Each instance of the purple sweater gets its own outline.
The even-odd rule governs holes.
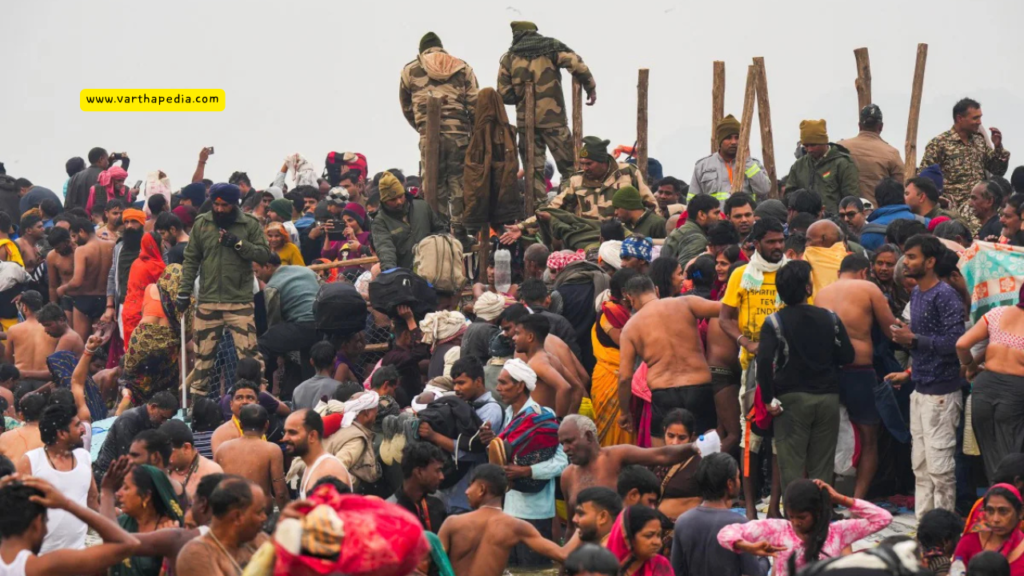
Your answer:
[[[944,282],[940,282],[924,293],[916,286],[911,295],[911,329],[918,339],[917,347],[911,351],[912,361],[912,379],[919,393],[932,395],[945,395],[957,390],[965,383],[960,376],[960,367],[955,348],[956,342],[965,331],[963,302],[955,289]]]

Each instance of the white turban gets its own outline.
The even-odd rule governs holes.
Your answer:
[[[513,358],[504,363],[503,370],[509,373],[509,376],[515,381],[524,383],[528,391],[532,392],[536,387],[537,376],[533,369],[525,362],[517,358]]]
[[[598,254],[600,261],[617,270],[621,268],[621,248],[622,242],[617,240],[605,241],[600,245]]]
[[[270,186],[264,190],[265,193],[269,193],[275,200],[282,199],[284,198],[283,190],[277,186]]]
[[[436,312],[428,313],[420,323],[420,328],[423,334],[423,342],[431,345],[439,343],[454,337],[466,328],[466,319],[461,313],[452,311],[440,311]]]
[[[355,397],[349,400],[344,403],[344,413],[341,424],[342,428],[347,428],[353,423],[356,417],[360,412],[372,409],[378,406],[379,402],[379,396],[377,392],[371,390],[360,393]]]
[[[498,317],[503,312],[505,304],[505,298],[497,293],[491,292],[484,292],[476,301],[474,305],[474,312],[479,319],[486,321],[491,321]]]

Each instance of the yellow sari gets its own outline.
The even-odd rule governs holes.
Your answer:
[[[600,329],[605,335],[612,327],[602,311],[592,331],[593,352],[597,361],[592,375],[591,394],[600,445],[604,447],[622,444],[634,444],[633,435],[620,427],[617,420],[621,412],[618,399],[618,377],[620,352],[617,347],[604,345],[598,335]]]

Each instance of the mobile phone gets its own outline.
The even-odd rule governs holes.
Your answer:
[[[133,188],[135,189],[139,189],[143,181],[142,180],[138,180],[135,184]]]
[[[209,155],[213,155],[214,153],[214,147],[212,146],[208,147],[207,146],[207,150]]]
[[[334,241],[341,241],[346,239],[344,232],[346,227],[343,221],[339,220],[331,220],[331,227],[328,231],[328,239]]]

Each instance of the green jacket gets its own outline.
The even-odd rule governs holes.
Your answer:
[[[689,261],[707,251],[708,241],[704,230],[696,223],[688,220],[683,226],[674,230],[668,236],[663,246],[659,256],[675,257],[679,263],[685,267]]]
[[[786,180],[786,189],[787,193],[801,188],[818,192],[827,211],[834,214],[838,212],[838,205],[841,199],[848,196],[859,197],[859,173],[846,148],[837,144],[830,144],[829,151],[818,161],[808,154],[797,160],[792,166]]]
[[[623,224],[624,228],[629,236],[634,234],[655,239],[666,238],[666,220],[656,212],[648,209],[640,218],[635,225]]]
[[[216,303],[247,304],[253,302],[253,278],[252,262],[264,264],[269,260],[271,251],[261,226],[255,217],[240,211],[238,219],[226,230],[240,239],[240,248],[220,245],[220,228],[214,223],[212,211],[201,215],[196,218],[184,256],[183,274],[179,290],[179,295],[188,295],[192,293],[197,273],[200,279],[198,303]]]
[[[398,267],[412,270],[414,259],[414,247],[426,237],[444,230],[444,224],[437,219],[425,200],[413,199],[411,195],[407,195],[406,213],[404,218],[397,218],[391,215],[382,207],[378,212],[371,225],[372,239],[382,270]]]

